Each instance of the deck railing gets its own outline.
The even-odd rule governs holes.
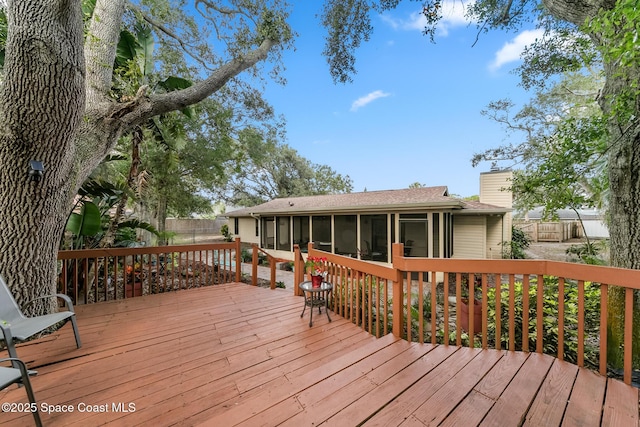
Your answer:
[[[475,347],[530,351],[555,355],[559,359],[596,369],[603,375],[607,375],[607,329],[610,321],[607,310],[610,289],[617,286],[624,294],[624,312],[617,316],[624,328],[623,355],[624,381],[630,385],[632,376],[632,358],[634,290],[640,289],[640,271],[608,267],[541,260],[471,260],[404,257],[403,245],[394,243],[392,268],[315,250],[311,244],[307,255],[326,257],[329,279],[334,285],[333,311],[375,335],[385,334],[389,328],[397,335],[411,341],[454,344]],[[463,302],[475,300],[478,305],[469,304],[468,322],[464,322]],[[303,268],[298,261],[295,268]]]
[[[236,242],[186,245],[128,248],[114,248],[59,251],[58,256],[58,291],[68,295],[77,303],[90,303],[128,298],[153,293],[159,293],[208,285],[241,281],[240,252],[240,240],[236,238]]]
[[[255,243],[252,246],[252,285],[257,286],[258,276],[258,266],[260,262],[260,255],[266,258],[268,264],[270,269],[270,288],[274,290],[277,286],[276,279],[276,275],[277,263],[282,262],[288,262],[290,261],[282,258],[275,257],[270,254],[266,251],[262,249]]]
[[[307,256],[326,257],[327,280],[335,284],[331,306],[334,312],[378,337],[391,332],[410,341],[441,343],[553,354],[560,359],[599,370],[602,375],[607,375],[607,329],[611,322],[620,322],[624,330],[623,348],[624,381],[629,384],[632,376],[632,358],[634,291],[640,289],[640,271],[542,260],[470,260],[404,257],[403,245],[394,243],[392,267],[316,250],[310,243]],[[71,296],[76,303],[92,303],[215,284],[241,281],[240,240],[234,242],[194,245],[65,251],[59,252],[59,291]],[[611,289],[617,289],[624,299],[624,312],[608,317],[607,305]],[[294,279],[297,284],[304,279],[304,258],[296,245],[294,255]],[[478,305],[468,304],[468,321],[464,322],[463,309],[465,301],[478,300]],[[254,279],[258,252],[254,247]],[[273,277],[275,273],[275,257],[271,261]]]
[[[396,271],[388,266],[369,262],[313,249],[313,243],[309,243],[308,255],[327,258],[326,266],[327,280],[334,285],[333,294],[332,309],[335,313],[347,319],[378,337],[391,333],[393,314],[391,307],[393,283],[397,278]],[[300,275],[297,280],[301,281],[304,271],[304,260],[297,245],[294,252],[294,271]],[[296,286],[296,294],[300,293]],[[309,276],[306,280],[311,280]]]

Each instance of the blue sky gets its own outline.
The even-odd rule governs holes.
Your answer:
[[[451,193],[466,196],[478,194],[479,173],[490,169],[490,164],[482,164],[473,169],[470,160],[474,153],[507,142],[503,128],[479,113],[491,101],[508,97],[520,105],[532,96],[518,86],[519,78],[510,72],[520,64],[519,55],[524,45],[534,40],[537,34],[532,28],[518,33],[493,32],[481,34],[478,43],[472,47],[477,35],[476,27],[463,21],[460,0],[444,8],[444,17],[434,45],[423,33],[418,13],[420,2],[404,2],[397,10],[373,17],[374,35],[357,52],[356,73],[351,84],[333,84],[325,59],[321,54],[324,44],[324,32],[316,15],[320,13],[321,2],[294,0],[291,24],[299,34],[295,49],[284,56],[286,86],[269,85],[264,96],[287,121],[286,143],[312,162],[329,165],[337,172],[352,177],[355,192],[406,188],[415,181],[429,186],[446,185]]]

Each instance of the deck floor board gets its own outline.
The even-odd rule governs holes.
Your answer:
[[[73,412],[56,411],[41,414],[45,426],[75,426],[98,425],[123,426],[147,425],[162,426],[225,425],[260,426],[453,425],[518,425],[524,421],[531,425],[638,425],[638,389],[548,356],[438,345],[410,343],[389,335],[377,339],[331,311],[332,322],[315,311],[313,327],[309,327],[309,309],[301,319],[303,300],[282,289],[271,290],[240,284],[229,284],[76,307],[83,347],[76,350],[72,330],[68,324],[51,335],[17,346],[17,352],[38,375],[31,378],[37,401],[47,405],[71,405]],[[34,423],[30,414],[0,413],[0,425],[30,426]],[[0,392],[1,402],[27,402],[24,389],[13,386]],[[94,405],[103,412],[81,410]],[[131,403],[136,410],[121,411]]]

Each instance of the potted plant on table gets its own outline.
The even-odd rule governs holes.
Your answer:
[[[312,279],[312,287],[320,287],[323,280],[326,274],[325,270],[325,266],[327,259],[326,257],[317,257],[309,256],[305,263],[305,268],[307,272],[311,275]]]

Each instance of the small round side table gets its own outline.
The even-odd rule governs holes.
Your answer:
[[[303,317],[307,306],[310,306],[310,319],[309,326],[312,327],[313,307],[318,307],[319,312],[321,315],[321,307],[324,305],[328,320],[331,322],[331,318],[329,317],[328,306],[328,302],[333,290],[333,286],[330,282],[323,281],[319,287],[313,287],[311,281],[305,281],[299,284],[299,288],[302,290],[304,298],[304,307],[300,317]]]

